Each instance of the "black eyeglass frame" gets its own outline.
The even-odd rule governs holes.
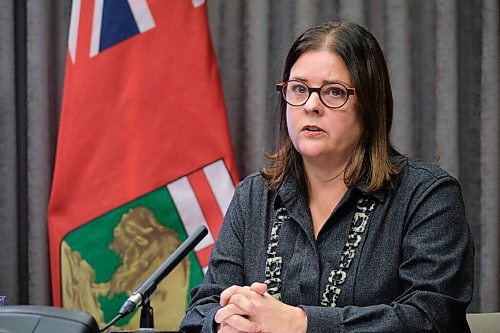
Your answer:
[[[340,108],[346,104],[348,100],[350,95],[356,95],[355,88],[349,87],[342,83],[334,81],[328,82],[324,84],[317,88],[313,88],[308,86],[305,82],[298,80],[290,80],[282,82],[276,84],[276,90],[280,92],[283,98],[286,103],[292,106],[301,106],[306,104],[310,97],[313,92],[317,93],[321,102],[327,107],[333,109]],[[337,84],[345,88],[347,95],[346,99],[341,105],[333,107],[326,104],[323,100],[321,96],[321,90],[324,86],[330,84]],[[308,88],[309,94],[303,103],[299,104],[292,104],[286,99],[285,92],[283,88],[290,82],[299,82],[304,85]]]

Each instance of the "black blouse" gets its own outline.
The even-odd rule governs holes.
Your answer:
[[[277,210],[284,207],[288,216],[279,227],[279,237],[275,256],[281,257],[280,288],[281,300],[287,304],[301,307],[306,311],[308,319],[307,332],[470,332],[464,314],[473,294],[473,263],[474,251],[472,237],[465,218],[464,206],[459,183],[439,167],[398,156],[399,161],[405,165],[403,173],[394,190],[365,193],[363,182],[348,190],[315,239],[310,211],[306,194],[298,190],[296,180],[289,177],[277,191],[268,191],[262,176],[253,173],[238,185],[212,253],[208,270],[203,284],[192,289],[192,299],[180,328],[188,332],[215,332],[213,317],[219,308],[219,294],[230,285],[248,285],[266,280],[266,260],[271,256],[267,253],[273,226],[277,219]],[[332,271],[338,270],[352,228],[355,212],[359,213],[358,202],[364,198],[370,200],[374,205],[347,269],[343,269],[346,278],[337,287],[340,291],[335,307],[321,305]]]

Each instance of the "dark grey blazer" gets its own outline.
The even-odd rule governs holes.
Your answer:
[[[188,332],[214,332],[213,318],[219,307],[219,294],[230,285],[248,285],[266,280],[265,270],[272,225],[276,220],[276,210],[285,206],[290,217],[281,225],[276,255],[282,257],[281,277],[282,285],[280,290],[283,302],[304,308],[308,318],[307,332],[470,332],[464,314],[473,294],[473,242],[465,217],[464,207],[459,183],[440,168],[400,156],[395,159],[404,166],[404,171],[394,190],[365,193],[363,182],[348,190],[315,240],[306,194],[297,190],[296,181],[290,176],[277,191],[268,191],[260,174],[252,174],[239,184],[224,220],[223,226],[212,252],[208,271],[202,285],[192,289],[192,299],[180,328]],[[339,269],[339,262],[346,243],[358,199],[364,196],[374,199],[375,205],[354,256],[346,272],[345,281],[337,287],[341,290],[335,307],[320,306],[331,271]]]

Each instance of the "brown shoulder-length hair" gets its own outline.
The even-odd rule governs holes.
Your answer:
[[[364,176],[367,180],[366,191],[372,191],[392,188],[393,182],[401,172],[400,168],[389,160],[390,153],[393,149],[390,142],[390,133],[393,115],[393,99],[387,67],[383,53],[374,36],[364,28],[352,22],[328,22],[303,32],[293,44],[286,58],[283,73],[283,81],[288,81],[292,67],[301,55],[309,51],[327,50],[339,54],[344,61],[351,76],[353,85],[356,90],[357,106],[361,117],[363,129],[362,135],[346,168],[344,175],[344,180],[348,187],[352,187]],[[286,119],[286,102],[280,96],[279,124],[276,153],[266,155],[270,163],[269,166],[260,170],[269,188],[276,189],[281,185],[287,175],[294,175],[302,189],[307,189],[307,184],[302,157],[294,147],[288,134]]]

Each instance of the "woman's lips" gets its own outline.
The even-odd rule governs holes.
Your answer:
[[[319,136],[325,133],[325,131],[321,128],[317,126],[313,125],[307,125],[302,128],[302,132],[307,136],[310,137],[314,137]]]
[[[321,128],[317,126],[313,125],[307,125],[302,128],[302,131],[315,132],[323,132],[325,131]]]

